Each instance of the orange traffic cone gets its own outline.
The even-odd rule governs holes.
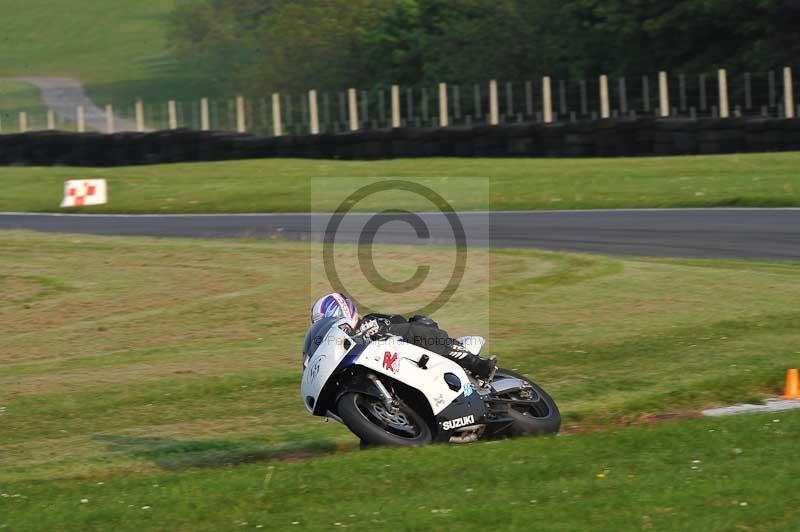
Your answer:
[[[786,377],[786,383],[784,393],[781,397],[783,399],[796,399],[800,398],[800,383],[798,377],[798,369],[788,369]]]

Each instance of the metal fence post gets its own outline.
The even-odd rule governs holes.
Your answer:
[[[768,72],[768,89],[769,107],[776,107],[776,86],[775,73],[773,69]]]
[[[482,110],[482,104],[481,89],[479,84],[474,84],[473,91],[473,100],[475,116],[476,119],[480,119],[483,117]]]
[[[625,76],[618,79],[619,105],[621,115],[622,114],[627,114],[628,110],[627,97],[626,80]]]
[[[579,83],[580,107],[580,112],[582,116],[586,116],[588,113],[588,103],[586,81],[584,80],[580,80]]]
[[[749,111],[752,107],[752,88],[751,75],[749,72],[744,74],[745,96],[745,109]]]
[[[559,100],[559,112],[562,116],[566,116],[568,110],[566,90],[566,85],[565,80],[558,80]]]
[[[452,99],[453,115],[455,120],[457,121],[461,119],[461,97],[459,84],[452,87]]]
[[[707,111],[707,99],[706,74],[700,74],[698,79],[699,87],[699,97],[700,101],[699,103],[699,107],[701,111]]]
[[[406,119],[407,125],[412,126],[412,122],[414,118],[414,99],[413,88],[406,89]]]
[[[505,115],[507,116],[509,120],[513,117],[514,113],[513,87],[511,82],[506,82],[505,86],[506,98],[506,111]]]
[[[686,89],[686,85],[685,74],[679,74],[679,108],[681,112],[686,111],[687,106]]]
[[[359,117],[365,129],[369,127],[368,122],[368,114],[369,104],[368,95],[367,91],[361,91],[361,98],[360,100],[361,112]]]
[[[525,90],[526,112],[526,116],[531,116],[534,114],[533,95],[533,85],[531,81],[525,81]]]
[[[382,128],[386,121],[386,110],[385,93],[383,89],[378,90],[378,120],[379,128]]]

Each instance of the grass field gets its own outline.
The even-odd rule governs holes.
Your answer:
[[[16,113],[20,111],[35,112],[42,112],[47,110],[47,106],[43,103],[39,89],[33,85],[21,82],[0,81],[0,113]]]
[[[796,530],[800,525],[796,492],[797,466],[792,463],[800,434],[800,413],[785,413],[778,415],[753,415],[717,420],[694,420],[651,426],[637,426],[614,431],[461,446],[434,446],[421,449],[354,452],[307,460],[289,460],[200,469],[178,469],[158,473],[118,475],[44,482],[3,483],[10,497],[0,499],[0,525],[12,530],[320,530],[373,530],[377,528],[392,530],[587,530]],[[143,443],[140,448],[157,449],[158,443]],[[162,444],[164,456],[171,451]]]
[[[86,212],[157,213],[221,212],[304,212],[309,210],[310,177],[332,177],[328,186],[337,187],[337,180],[346,180],[349,186],[366,182],[365,178],[412,178],[419,182],[436,184],[437,191],[446,188],[450,176],[491,178],[490,205],[484,195],[462,186],[460,180],[450,187],[447,199],[457,209],[559,209],[727,206],[800,206],[800,153],[735,155],[657,158],[579,159],[438,159],[359,162],[273,159],[110,168],[0,168],[0,211],[58,212],[64,179],[105,178],[109,180],[109,205],[82,209]],[[360,203],[355,210],[366,210],[394,206],[390,198],[382,203]],[[407,198],[404,203],[407,208],[431,209],[426,200]],[[314,205],[314,210],[333,209],[338,205],[322,203]]]
[[[76,77],[84,82],[92,99],[101,105],[108,103],[128,103],[139,97],[152,101],[163,101],[197,95],[200,86],[205,94],[215,88],[198,80],[171,56],[165,32],[166,20],[177,0],[134,0],[99,4],[91,0],[4,0],[3,16],[0,20],[0,32],[3,36],[3,47],[0,56],[0,77],[27,76]]]
[[[0,525],[12,530],[163,529],[292,528],[294,520],[311,529],[330,529],[336,522],[361,530],[382,521],[395,528],[478,529],[493,511],[508,516],[512,528],[631,528],[787,529],[798,525],[795,452],[800,416],[791,414],[719,420],[680,420],[649,426],[655,415],[690,415],[707,406],[764,398],[778,391],[785,369],[800,362],[800,265],[735,261],[615,258],[524,250],[492,250],[490,351],[499,354],[502,364],[530,375],[552,393],[562,408],[566,428],[580,432],[552,438],[406,451],[355,452],[356,440],[342,427],[307,415],[298,396],[300,345],[307,318],[310,247],[278,241],[218,241],[96,237],[0,232],[0,422]],[[453,335],[471,332],[470,313],[464,311],[437,317]],[[417,265],[437,250],[405,247],[402,253]],[[454,295],[455,308],[469,309],[469,290]]]

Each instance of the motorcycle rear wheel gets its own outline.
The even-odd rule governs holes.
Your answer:
[[[405,404],[400,404],[396,413],[389,410],[381,399],[357,392],[352,392],[343,395],[337,403],[338,414],[350,430],[364,442],[369,445],[404,446],[416,446],[428,444],[433,440],[431,430],[424,418]]]
[[[561,418],[559,410],[555,402],[549,394],[540,386],[526,377],[510,370],[498,369],[494,379],[513,378],[523,380],[530,385],[532,394],[536,401],[534,405],[510,405],[508,415],[514,420],[507,434],[513,436],[526,435],[538,435],[555,434],[560,430]],[[512,393],[506,398],[519,400],[524,399]]]

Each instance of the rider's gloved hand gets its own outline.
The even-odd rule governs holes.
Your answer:
[[[379,318],[373,318],[362,322],[358,329],[357,334],[364,338],[373,338],[386,330],[388,326],[387,321]]]
[[[379,331],[379,325],[376,319],[370,319],[362,322],[359,327],[357,331],[357,335],[364,337],[371,337]]]

